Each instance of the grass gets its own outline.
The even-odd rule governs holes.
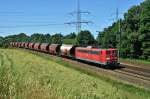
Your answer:
[[[62,58],[57,57],[53,58],[51,57],[47,54],[42,53],[34,51],[26,50],[27,51],[33,54],[44,58],[48,60],[48,61],[50,60],[62,65],[66,67],[72,68],[81,72],[82,73],[84,73],[91,76],[95,77],[104,81],[111,84],[119,89],[126,90],[124,91],[129,91],[130,93],[139,95],[139,94],[145,97],[146,95],[146,97],[150,97],[150,91],[146,90],[141,87],[137,86],[134,86],[130,84],[124,83],[121,81],[114,79],[113,79],[106,75],[101,73],[97,73],[92,70],[91,70],[87,68],[82,68],[81,66],[77,66],[73,64],[63,61]]]
[[[142,60],[134,59],[130,59],[126,58],[128,59],[121,58],[120,61],[123,62],[131,64],[139,65],[143,65],[150,66],[150,61]]]
[[[117,82],[107,80],[103,78],[93,76],[88,74],[83,71],[78,71],[73,68],[70,68],[70,64],[63,62],[59,60],[52,61],[52,59],[44,58],[40,56],[38,56],[34,54],[19,50],[11,49],[0,49],[0,99],[33,99],[136,99],[146,99],[150,98],[150,93],[149,91],[145,91],[142,89],[134,88],[133,86],[125,85],[124,86],[120,83],[120,85],[117,85]],[[134,89],[134,92],[130,92],[133,91]]]

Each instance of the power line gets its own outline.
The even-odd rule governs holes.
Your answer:
[[[52,12],[45,12],[47,13],[41,12],[20,12],[12,11],[6,12],[8,11],[4,12],[6,11],[1,12],[0,10],[0,16],[5,16],[10,17],[14,16],[12,17],[20,17],[24,16],[29,17],[48,17],[53,15],[49,14],[50,13],[54,13]]]
[[[0,26],[0,28],[16,28],[29,27],[38,27],[49,26],[53,26],[51,25],[55,26],[60,25],[65,25],[63,24],[46,24],[44,25],[20,25],[8,26]]]
[[[76,21],[64,23],[67,24],[71,25],[72,24],[76,25],[76,30],[78,34],[81,30],[82,26],[82,24],[88,24],[93,22],[89,21],[83,21],[82,18],[82,14],[90,14],[90,12],[86,11],[81,11],[80,6],[80,2],[81,1],[77,0],[77,11],[69,13],[73,16],[74,15],[76,15]]]
[[[0,14],[14,14],[23,13],[23,12],[11,11],[0,11]]]

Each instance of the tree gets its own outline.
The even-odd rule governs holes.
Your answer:
[[[45,37],[45,43],[51,43],[51,35],[50,34],[46,34]]]
[[[0,47],[4,46],[3,45],[3,37],[0,37]]]
[[[75,39],[76,38],[76,34],[74,32],[69,34],[65,36],[64,35],[64,39]]]
[[[13,35],[7,36],[3,39],[7,40],[5,39],[9,40],[8,39],[13,42],[24,42],[29,40],[29,35],[28,37],[25,33],[21,33],[17,35]]]
[[[54,34],[53,36],[52,34],[51,40],[53,44],[62,44],[63,36],[62,34]]]
[[[66,44],[70,44],[75,45],[76,43],[76,34],[75,33],[71,33],[63,37],[63,43]]]
[[[118,29],[117,24],[119,23],[115,23],[111,26],[109,26],[109,27],[104,29],[104,31],[99,33],[97,38],[98,44],[101,46],[99,47],[106,48],[116,48],[117,46],[117,37],[118,33],[117,35]]]
[[[127,48],[129,52],[130,55],[127,55],[131,57],[129,58],[138,58],[142,55],[141,46],[141,41],[138,40],[140,39],[138,39],[140,35],[139,29],[140,27],[139,20],[140,22],[140,16],[139,18],[141,11],[141,10],[140,6],[133,6],[132,8],[127,11],[129,12],[124,15],[125,19],[124,22],[125,20],[124,24],[125,24],[123,28],[124,32],[125,37],[126,35],[125,40],[122,36],[123,42],[128,41],[126,44],[126,46],[122,46],[122,49],[126,49]]]
[[[33,42],[38,43],[36,42],[41,43],[42,43],[46,40],[45,39],[44,35],[39,33],[34,33],[36,34],[32,34],[30,38],[30,42]]]
[[[141,4],[141,7],[142,11],[141,9],[140,22],[140,29],[139,30],[141,34],[139,37],[139,39],[142,43],[142,49],[143,53],[141,58],[150,60],[150,12],[149,14],[150,10],[150,0],[147,0]]]
[[[81,31],[77,36],[77,45],[82,46],[88,46],[95,45],[95,40],[93,36],[90,31],[84,30],[86,31]]]
[[[128,10],[128,12],[124,14],[124,18],[125,19],[121,20],[121,47],[120,52],[122,57],[134,58],[138,59],[140,58],[150,60],[150,23],[150,12],[149,14],[150,8],[150,0],[145,0],[144,2],[137,6],[134,6]],[[110,47],[114,47],[114,48],[118,46],[119,44],[117,36],[118,30],[118,21],[117,21],[110,26],[106,28],[98,35],[97,40],[99,45],[106,48]]]
[[[11,41],[12,42],[27,42],[29,39],[29,35],[28,37],[25,33],[21,33],[17,35],[12,35],[4,37],[2,41],[3,41],[2,44],[3,47],[8,47]]]
[[[51,43],[51,36],[52,35],[48,34],[43,35],[45,34],[36,33],[34,34],[32,34],[30,38],[30,42],[34,42],[43,43]]]

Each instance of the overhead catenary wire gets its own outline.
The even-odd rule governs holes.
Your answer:
[[[45,24],[41,25],[19,25],[7,26],[0,26],[0,28],[17,28],[30,27],[41,27],[50,26],[54,26],[65,25],[63,24]]]

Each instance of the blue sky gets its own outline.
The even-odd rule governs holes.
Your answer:
[[[68,26],[70,25],[63,25],[63,23],[73,21],[77,18],[74,15],[74,17],[67,14],[69,13],[76,10],[77,6],[77,0],[0,0],[0,36],[4,36],[8,35],[17,34],[22,32],[28,34],[26,35],[30,35],[34,33],[49,33],[51,34],[60,33],[60,32],[65,35],[76,31],[76,27],[74,25]],[[95,31],[101,31],[106,27],[110,25],[111,25],[115,18],[115,13],[117,5],[119,8],[120,13],[125,13],[130,8],[134,5],[138,5],[145,0],[80,0],[81,4],[81,7],[82,11],[87,11],[91,12],[91,14],[82,16],[82,19],[87,20],[89,20],[93,22],[93,24],[86,25],[82,25],[82,29],[85,30],[90,30],[95,37],[98,33]],[[60,25],[40,26],[42,25],[46,25],[48,24],[60,24]],[[120,14],[120,17],[123,17],[123,14]]]

